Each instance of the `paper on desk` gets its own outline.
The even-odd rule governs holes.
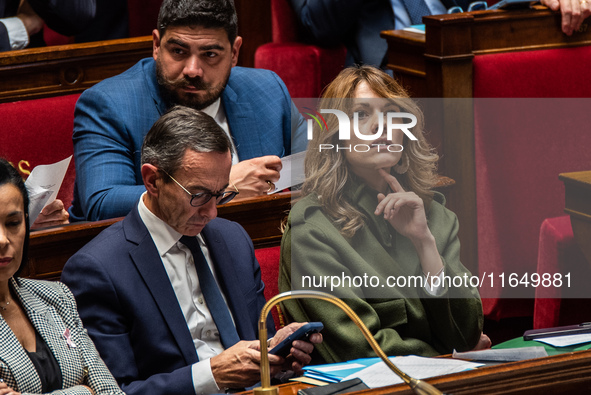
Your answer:
[[[308,377],[304,376],[300,376],[298,377],[294,377],[289,379],[289,381],[295,381],[303,383],[310,384],[317,386],[325,386],[330,384],[329,382],[322,380],[315,379]]]
[[[456,352],[454,349],[452,356],[459,359],[484,361],[505,362],[511,362],[548,356],[548,355],[544,347],[540,346],[533,346],[531,347],[499,349],[489,349],[477,351],[463,352]]]
[[[305,376],[332,382],[339,382],[344,378],[369,366],[361,363],[351,362],[345,362],[343,363],[337,363],[318,365],[310,365],[304,368]]]
[[[423,24],[419,24],[415,25],[412,25],[404,28],[401,30],[413,32],[421,34],[425,34],[425,25]]]
[[[71,155],[68,158],[56,163],[48,165],[40,165],[35,167],[25,182],[29,195],[30,200],[29,209],[29,223],[33,224],[43,208],[48,204],[54,201],[60,188],[72,157]]]
[[[282,164],[282,169],[280,172],[280,179],[275,184],[275,190],[268,193],[270,194],[275,193],[299,184],[303,183],[305,178],[304,171],[304,160],[306,152],[304,151],[281,158]]]
[[[543,338],[536,338],[532,340],[542,342],[550,345],[556,347],[563,347],[590,342],[591,342],[591,334],[587,333],[583,334],[569,335]]]
[[[455,373],[476,368],[484,365],[480,363],[469,362],[455,359],[441,358],[430,358],[414,356],[405,356],[403,357],[391,357],[390,360],[398,367],[413,378],[422,379]],[[375,388],[402,383],[404,382],[381,361],[358,372],[343,379],[343,381],[355,378],[360,378],[369,388]]]

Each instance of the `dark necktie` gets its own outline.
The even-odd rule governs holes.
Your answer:
[[[180,241],[189,248],[193,256],[196,269],[199,279],[200,286],[210,312],[220,334],[222,344],[226,350],[240,340],[226,304],[223,298],[220,290],[207,263],[196,237],[182,236]]]
[[[403,0],[404,5],[407,10],[413,25],[422,24],[422,17],[425,16],[430,15],[430,11],[427,6],[424,0]]]

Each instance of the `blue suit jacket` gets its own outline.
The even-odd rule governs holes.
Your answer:
[[[176,297],[154,243],[137,210],[137,205],[124,220],[109,227],[68,260],[62,273],[62,281],[70,287],[76,298],[80,315],[105,362],[127,395],[194,394],[190,365],[198,361],[194,344]],[[213,219],[202,231],[213,259],[220,286],[226,297],[241,340],[256,340],[258,333],[258,316],[265,302],[259,266],[255,258],[251,240],[242,227],[236,223],[222,219]],[[275,332],[271,316],[267,325],[271,334]]]
[[[76,105],[73,136],[76,177],[73,205],[70,211],[72,220],[98,220],[126,215],[145,190],[141,176],[141,148],[144,137],[157,119],[168,109],[162,97],[156,80],[155,61],[148,57],[120,75],[105,80],[84,92]],[[306,146],[306,122],[295,107],[284,84],[276,74],[266,70],[234,67],[222,96],[222,101],[240,161],[266,155],[282,156],[304,150]],[[294,134],[292,143],[292,129]]]

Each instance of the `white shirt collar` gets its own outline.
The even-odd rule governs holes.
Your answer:
[[[140,217],[147,228],[161,257],[165,255],[179,240],[182,236],[182,234],[178,232],[165,222],[159,218],[147,208],[144,202],[144,198],[147,192],[144,192],[141,197],[138,204],[138,210]]]
[[[202,110],[204,112],[213,118],[216,122],[224,131],[230,140],[233,148],[232,151],[232,165],[238,164],[239,160],[237,154],[237,150],[232,137],[231,134],[226,114],[223,105],[221,105],[221,98],[218,98],[214,103]]]
[[[218,115],[220,108],[221,102],[221,98],[218,98],[215,102],[210,105],[202,110],[205,113],[213,118],[217,121]]]

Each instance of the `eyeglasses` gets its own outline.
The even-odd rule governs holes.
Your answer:
[[[209,202],[212,197],[215,197],[216,205],[221,205],[229,202],[240,192],[236,191],[225,191],[217,194],[209,192],[202,192],[194,194],[191,193],[174,178],[169,174],[166,171],[162,170],[163,172],[188,194],[191,196],[190,205],[194,207],[198,207],[204,205]]]
[[[485,10],[489,7],[488,6],[486,1],[479,1],[471,3],[470,3],[468,7],[467,12]],[[461,13],[465,11],[459,6],[455,6],[448,9],[447,13],[450,14],[457,13]]]

